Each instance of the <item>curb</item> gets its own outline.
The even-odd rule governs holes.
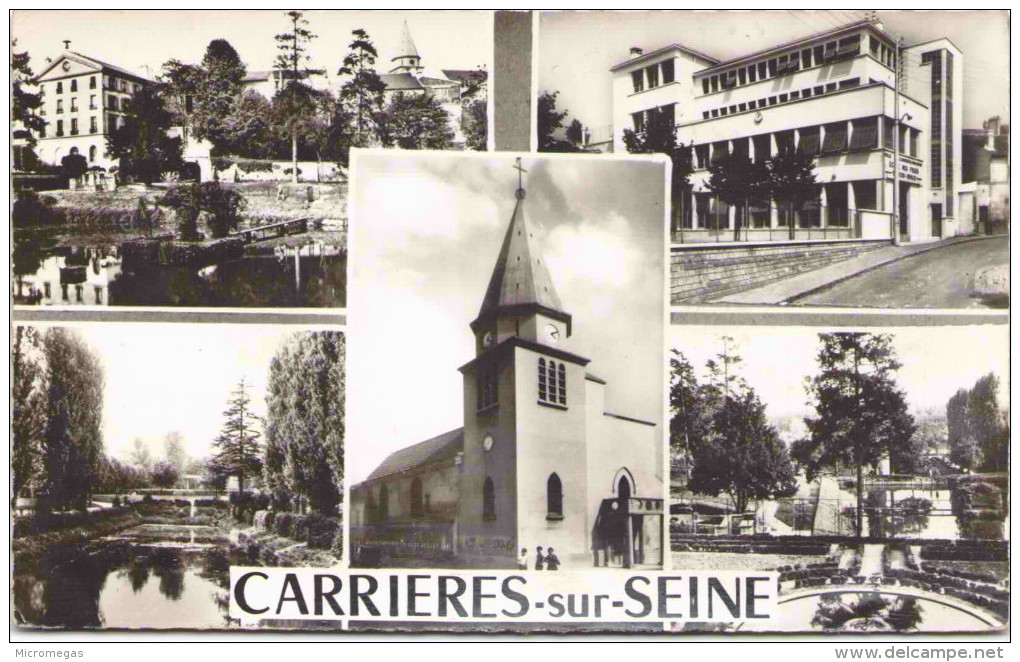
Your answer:
[[[1008,235],[988,235],[986,236],[968,237],[955,241],[943,243],[939,242],[917,250],[868,267],[857,272],[834,280],[824,284],[784,299],[773,305],[787,305],[807,297],[827,290],[841,283],[879,268],[907,259],[933,251],[962,244],[1005,237],[1008,239]]]

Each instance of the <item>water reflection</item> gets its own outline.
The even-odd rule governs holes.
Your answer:
[[[346,257],[340,247],[319,242],[301,248],[299,254],[293,249],[265,250],[204,268],[150,266],[125,269],[118,246],[53,247],[37,236],[29,240],[16,240],[12,256],[14,276],[12,295],[18,304],[43,305],[155,305],[261,307],[346,307]]]
[[[44,562],[31,569],[14,569],[14,612],[19,623],[70,628],[203,628],[228,626],[231,622],[227,615],[227,596],[229,561],[224,550],[215,548],[202,550],[174,547],[148,546],[113,542],[96,551],[67,562],[52,564]]]

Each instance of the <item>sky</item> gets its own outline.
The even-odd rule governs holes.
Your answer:
[[[849,11],[753,11],[582,12],[543,12],[540,18],[538,60],[538,91],[560,91],[556,108],[569,110],[568,122],[576,117],[586,126],[598,128],[612,124],[611,67],[628,58],[630,46],[642,47],[646,53],[675,42],[723,61],[834,28],[866,17],[864,10]],[[995,114],[1009,121],[1009,28],[1006,11],[880,11],[879,16],[889,34],[902,37],[908,46],[947,36],[964,53],[964,81],[963,128],[980,128],[983,121]]]
[[[474,358],[474,337],[468,324],[476,318],[514,207],[518,172],[513,169],[514,155],[466,155],[360,152],[352,164],[348,317],[347,469],[352,484],[365,478],[389,453],[463,425],[463,383],[457,368]],[[564,346],[592,360],[587,369],[608,381],[607,410],[647,420],[662,421],[664,382],[665,273],[664,162],[575,157],[524,157],[527,213],[539,239],[554,286],[566,311],[573,315],[573,333]]]
[[[55,58],[63,51],[62,39],[70,39],[72,50],[124,68],[147,77],[156,77],[167,60],[174,59],[199,64],[209,42],[220,37],[230,42],[250,70],[271,68],[277,52],[274,35],[285,31],[291,21],[279,10],[175,10],[171,11],[115,10],[15,10],[12,17],[12,38],[17,40],[17,51],[27,50],[32,58],[32,68],[38,75],[44,67],[46,57]],[[341,64],[354,29],[365,28],[378,51],[377,71],[388,71],[400,43],[403,21],[407,22],[425,68],[467,69],[485,65],[491,72],[492,42],[491,12],[339,11],[313,10],[306,12],[307,28],[319,37],[310,43],[311,65],[330,69],[334,74]]]
[[[787,417],[801,417],[811,412],[804,387],[804,379],[818,374],[816,357],[820,344],[818,332],[846,330],[805,327],[725,326],[678,325],[671,328],[671,346],[681,351],[694,367],[699,378],[705,377],[704,362],[722,352],[722,336],[732,336],[736,345],[736,354],[743,358],[738,371],[758,393],[766,407],[768,416],[774,421]],[[1009,341],[1008,324],[978,326],[908,327],[859,330],[893,334],[893,344],[898,360],[903,364],[895,380],[905,392],[908,406],[914,415],[932,407],[944,413],[946,401],[960,388],[971,388],[979,378],[992,371],[1000,380],[1000,404],[1009,406]]]
[[[252,401],[252,411],[261,416],[266,413],[265,394],[270,361],[285,340],[300,329],[290,326],[218,324],[92,323],[72,325],[75,330],[103,362],[105,379],[103,421],[104,451],[111,457],[127,459],[135,438],[141,438],[149,446],[154,458],[162,457],[164,437],[174,430],[182,435],[187,453],[194,458],[208,457],[213,440],[220,431],[228,399],[243,377]]]

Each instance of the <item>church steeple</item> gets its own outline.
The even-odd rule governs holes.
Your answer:
[[[403,25],[403,30],[400,45],[396,56],[391,60],[396,63],[391,73],[409,72],[422,70],[421,59],[413,40],[406,20]]]
[[[523,177],[524,170],[518,157],[515,167],[518,171],[518,187],[516,191],[516,204],[477,317],[471,326],[476,331],[501,318],[510,318],[520,321],[537,314],[566,323],[566,334],[570,334],[571,315],[565,312],[550,275],[542,252],[540,238],[528,217]]]

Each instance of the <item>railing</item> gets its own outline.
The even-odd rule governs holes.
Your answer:
[[[267,225],[260,226],[234,232],[230,236],[238,236],[244,239],[245,244],[284,236],[290,234],[300,234],[308,231],[309,222],[313,220],[310,216],[302,218],[289,220]]]

